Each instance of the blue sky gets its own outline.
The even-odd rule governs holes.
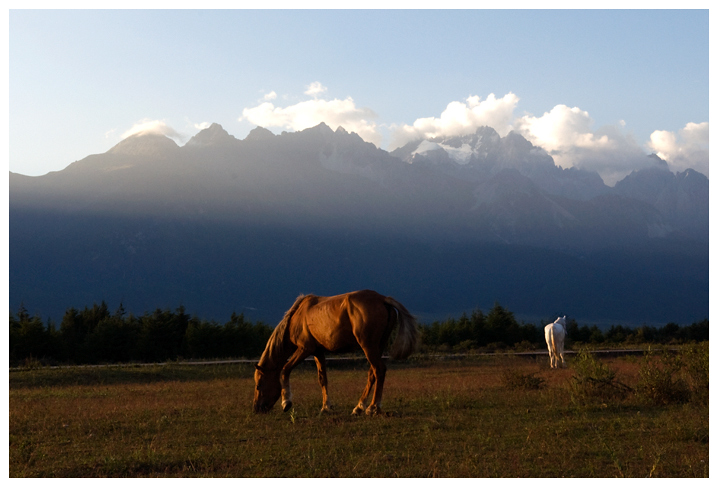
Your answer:
[[[258,124],[277,133],[305,128],[324,120],[335,129],[339,124],[387,150],[416,137],[457,135],[475,130],[477,124],[493,125],[502,136],[514,129],[551,153],[558,164],[596,170],[609,182],[642,165],[646,153],[658,152],[675,172],[690,166],[708,175],[709,24],[707,10],[424,10],[258,11],[236,10],[10,10],[9,21],[9,170],[34,176],[61,169],[87,155],[105,152],[128,135],[144,129],[158,131],[173,137],[180,145],[208,124],[215,121],[240,140]]]

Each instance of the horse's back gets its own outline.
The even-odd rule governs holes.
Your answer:
[[[331,296],[324,296],[308,295],[300,307],[297,313],[301,313],[311,321],[322,323],[326,326],[330,326],[332,323],[337,326],[341,325],[343,320],[356,313],[365,314],[371,311],[374,311],[384,304],[385,297],[375,291],[369,290],[362,290],[348,293]]]
[[[374,305],[383,304],[385,300],[385,296],[373,290],[366,289],[351,292],[338,296],[343,296],[347,299],[354,303],[360,303],[364,305]]]
[[[333,318],[339,320],[347,316],[354,318],[361,318],[353,315],[362,315],[369,318],[379,310],[384,309],[385,301],[386,297],[373,290],[361,290],[338,295],[325,297],[315,296],[307,303],[307,312],[311,314],[314,313],[319,313],[329,318]]]
[[[293,330],[293,340],[297,345],[310,347],[316,344],[330,351],[337,351],[360,345],[363,340],[373,337],[376,332],[383,334],[383,329],[387,322],[387,310],[384,304],[384,296],[372,290],[363,290],[332,296],[322,296],[308,295],[297,310],[292,320]]]
[[[545,327],[545,338],[548,345],[550,349],[557,350],[561,350],[563,346],[564,340],[566,335],[566,331],[564,327],[557,323],[551,323]]]
[[[565,337],[565,328],[555,322],[545,326],[545,337],[546,341],[550,348],[556,347],[561,345]]]

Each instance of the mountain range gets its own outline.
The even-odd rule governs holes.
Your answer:
[[[59,320],[68,306],[80,307],[104,300],[137,313],[181,305],[204,318],[226,319],[232,311],[274,322],[300,293],[335,294],[361,288],[374,288],[399,299],[425,320],[492,306],[496,301],[528,319],[553,320],[558,312],[594,322],[652,323],[697,321],[708,316],[708,178],[691,169],[675,174],[657,155],[648,156],[653,164],[608,187],[596,172],[557,167],[550,155],[514,132],[502,137],[487,126],[468,136],[417,140],[388,153],[340,127],[335,131],[323,123],[307,130],[277,135],[259,126],[240,141],[215,123],[181,146],[163,135],[139,134],[127,138],[103,154],[91,155],[62,170],[34,178],[10,172],[10,303]]]

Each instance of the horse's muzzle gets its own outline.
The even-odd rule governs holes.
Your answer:
[[[254,413],[268,413],[272,408],[272,406],[268,406],[267,404],[259,404],[255,403],[253,407],[254,411]]]

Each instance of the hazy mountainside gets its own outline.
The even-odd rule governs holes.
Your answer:
[[[550,157],[514,132],[503,138],[486,126],[470,136],[413,142],[389,154],[340,128],[334,131],[324,124],[299,132],[277,135],[258,127],[240,141],[214,123],[181,147],[164,136],[146,134],[129,137],[105,153],[89,156],[60,171],[35,178],[10,173],[10,306],[24,305],[59,319],[65,307],[90,305],[95,301],[119,302],[136,312],[183,303],[189,311],[219,320],[238,310],[268,320],[277,319],[299,293],[333,294],[368,287],[390,294],[430,317],[500,302],[519,314],[553,319],[552,314],[562,312],[594,320],[683,321],[704,319],[708,308],[708,180],[691,169],[676,176],[656,157],[656,167],[633,173],[610,189],[596,173],[556,167]]]
[[[615,189],[616,194],[642,201],[656,208],[664,218],[667,224],[677,231],[698,239],[706,239],[709,222],[709,198],[707,178],[703,175],[691,169],[687,169],[683,172],[675,174],[668,170],[667,164],[658,157],[653,155],[657,162],[656,166],[639,171],[635,171],[616,184]]]
[[[557,229],[578,230],[595,242],[596,238],[612,244],[624,240],[622,233],[631,238],[667,236],[674,232],[699,240],[708,241],[708,178],[692,169],[674,175],[668,168],[667,163],[655,155],[647,156],[655,162],[652,167],[633,172],[613,188],[607,187],[597,173],[575,168],[564,169],[555,165],[553,159],[542,149],[535,147],[521,136],[513,132],[502,138],[490,127],[482,127],[474,134],[458,137],[446,137],[414,141],[391,153],[409,164],[433,167],[435,171],[478,183],[475,192],[478,204],[484,204],[489,211],[505,211],[509,208],[517,208],[517,213],[534,221],[538,215],[529,216],[533,211],[552,221]],[[489,209],[495,198],[498,202],[499,210]],[[585,245],[586,239],[580,239],[574,244]],[[515,201],[506,202],[511,193]],[[541,209],[531,208],[536,202]],[[540,226],[548,228],[545,220]],[[608,230],[613,236],[604,235]]]
[[[19,177],[11,173],[10,196],[15,207],[53,207],[82,212],[104,211],[119,214],[170,216],[191,219],[198,217],[267,224],[335,226],[343,228],[367,227],[375,230],[408,229],[420,234],[422,222],[438,217],[445,225],[460,220],[447,213],[456,207],[468,207],[471,189],[463,182],[421,171],[416,171],[387,153],[340,129],[334,132],[324,124],[301,132],[276,136],[258,127],[244,141],[238,141],[216,124],[197,135],[181,148],[165,137],[154,135],[132,136],[104,154],[89,157],[70,165],[67,169],[38,178]],[[432,184],[462,188],[458,191],[434,192],[428,189]]]

